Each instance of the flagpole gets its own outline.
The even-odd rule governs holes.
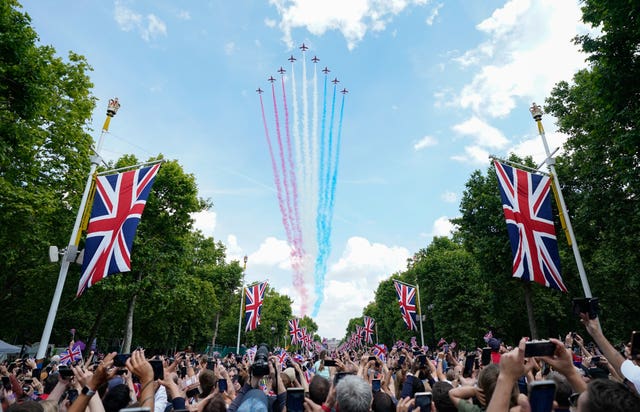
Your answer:
[[[101,160],[99,156],[103,141],[104,135],[108,130],[110,120],[117,112],[120,106],[117,98],[109,100],[106,119],[103,126],[94,155],[90,157],[91,163],[90,171],[86,183],[81,201],[68,245],[64,252],[58,279],[56,287],[37,353],[36,359],[44,359],[49,341],[67,274],[70,263],[75,261],[77,253],[78,236],[81,223],[94,176],[97,166]]]
[[[239,318],[238,326],[237,343],[236,354],[239,355],[240,341],[241,329],[242,319],[242,315],[244,299],[244,286],[245,280],[246,266],[248,258],[245,254],[244,258],[244,262],[242,280],[242,286],[240,303]]]
[[[545,132],[541,120],[543,112],[540,106],[533,103],[529,110],[538,127],[538,132],[542,139],[546,154],[546,162],[552,176],[552,180],[566,226],[569,235],[570,241],[581,280],[584,293],[586,298],[591,298],[592,295],[576,240],[566,206],[561,190],[555,169],[555,159],[551,155],[546,139]]]
[[[420,299],[420,294],[419,285],[416,278],[416,287],[417,299],[418,311],[418,315],[420,319],[420,326],[421,342],[421,346],[425,346],[424,345],[423,324],[422,317]]]

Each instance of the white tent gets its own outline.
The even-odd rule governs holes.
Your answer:
[[[0,341],[0,355],[19,353],[20,353],[21,349],[22,348],[7,343],[1,340]]]

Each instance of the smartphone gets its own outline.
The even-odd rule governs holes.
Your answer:
[[[67,399],[70,401],[68,402],[73,402],[78,396],[78,390],[74,389],[68,389],[67,392]]]
[[[404,363],[406,358],[406,356],[405,355],[401,355],[398,360],[398,363],[397,363],[400,368]]]
[[[483,366],[489,365],[491,362],[491,349],[490,347],[486,347],[482,349],[481,362]]]
[[[427,361],[426,355],[423,354],[418,356],[418,360],[421,367],[425,366]]]
[[[412,375],[407,375],[404,383],[402,387],[401,398],[402,399],[406,397],[411,397],[413,392],[413,385],[415,377]]]
[[[40,380],[40,376],[42,372],[42,368],[37,368],[32,370],[32,377],[36,379]]]
[[[324,361],[324,365],[326,366],[330,366],[335,367],[336,365],[336,361],[333,359],[325,359]]]
[[[215,368],[216,362],[213,360],[207,360],[207,364],[206,368],[213,371]]]
[[[597,296],[590,298],[574,298],[572,301],[573,314],[579,318],[581,313],[585,313],[589,314],[589,318],[593,319],[597,318],[599,309],[598,300]]]
[[[532,341],[526,342],[525,351],[524,357],[528,358],[530,357],[551,356],[555,353],[555,346],[553,342],[544,340],[540,341]]]
[[[469,354],[471,355],[467,355],[465,359],[465,363],[463,373],[463,377],[470,377],[472,374],[476,356],[475,354]]]
[[[600,362],[601,357],[599,356],[593,356],[591,359],[591,363],[594,364],[598,364],[596,363]]]
[[[636,331],[632,331],[631,342],[631,356],[635,356],[640,355],[640,332]]]
[[[200,393],[200,389],[197,387],[194,388],[187,391],[186,390],[186,394],[187,398],[192,398],[198,396]]]
[[[368,361],[375,361],[377,360],[376,356],[369,356]]]
[[[148,407],[133,407],[131,408],[124,408],[119,410],[119,412],[150,412],[150,408]]]
[[[531,412],[548,412],[552,411],[554,399],[555,399],[556,383],[552,380],[544,380],[542,381],[535,381],[530,385],[529,392],[529,401],[531,408]]]
[[[448,353],[449,351],[449,346],[450,345],[447,344],[443,345],[443,349],[444,353]]]
[[[124,375],[129,371],[125,368],[121,368],[116,371],[116,375]]]
[[[432,392],[419,392],[415,394],[415,407],[421,412],[430,412],[431,410]]]
[[[338,384],[338,383],[343,377],[347,375],[347,373],[345,372],[337,372],[334,376],[334,386]]]
[[[129,359],[131,355],[129,354],[117,354],[114,358],[114,366],[119,367],[125,367],[127,359]]]
[[[380,379],[373,379],[372,382],[372,391],[375,392],[379,392],[381,389],[381,383]]]
[[[227,381],[226,379],[219,379],[218,382],[218,389],[220,393],[227,391],[228,388]]]
[[[286,407],[288,412],[304,412],[304,388],[287,388]]]
[[[153,369],[154,375],[154,380],[163,379],[164,379],[164,372],[163,361],[159,360],[150,360],[149,362],[151,365]]]
[[[11,390],[11,382],[9,377],[7,376],[2,376],[2,381],[3,387],[7,390]]]
[[[74,371],[66,366],[60,366],[58,369],[59,374],[64,378],[69,378],[74,376]]]

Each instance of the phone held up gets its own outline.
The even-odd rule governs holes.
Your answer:
[[[530,385],[529,392],[529,400],[531,408],[531,412],[551,412],[553,407],[553,402],[555,398],[556,385],[553,380],[544,380],[542,381],[535,381]]]
[[[431,410],[432,392],[419,392],[415,394],[415,407],[421,412],[430,412]]]
[[[381,380],[379,379],[373,379],[372,382],[372,391],[375,392],[379,392],[381,389]]]
[[[590,298],[573,298],[572,303],[573,312],[576,317],[580,317],[580,313],[584,313],[588,314],[590,319],[594,319],[598,317],[599,308],[597,296]]]
[[[304,388],[287,388],[286,407],[288,412],[304,412]]]
[[[530,341],[526,342],[525,351],[524,357],[528,358],[531,357],[552,356],[555,351],[555,346],[553,342],[546,340],[542,340],[538,341]]]
[[[640,355],[640,331],[634,331],[632,332],[631,341],[631,356],[636,357],[636,356]]]

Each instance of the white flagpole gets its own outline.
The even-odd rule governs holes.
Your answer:
[[[592,295],[575,237],[564,199],[561,191],[560,186],[554,166],[555,160],[551,155],[547,142],[543,126],[541,120],[543,112],[540,106],[533,103],[529,110],[537,124],[539,133],[542,139],[546,155],[546,163],[552,175],[552,181],[556,190],[562,214],[563,214],[577,266],[581,280],[584,293],[586,298],[591,298]]]
[[[245,296],[244,284],[245,278],[246,266],[248,258],[245,254],[244,259],[244,264],[243,269],[241,297],[240,302],[239,319],[238,326],[237,343],[236,354],[239,355],[240,341],[242,318],[243,305]]]
[[[418,315],[420,319],[420,326],[421,342],[421,346],[424,346],[424,342],[423,327],[422,317],[420,301],[420,296],[419,285],[416,278],[416,287],[417,299],[418,311]]]
[[[119,100],[117,98],[109,100],[107,112],[107,117],[103,125],[102,131],[99,138],[95,153],[91,158],[91,165],[84,191],[70,238],[69,244],[65,250],[61,264],[58,280],[49,311],[37,353],[36,359],[44,359],[52,330],[70,263],[75,261],[77,253],[77,246],[79,239],[80,226],[96,169],[101,159],[99,155],[102,146],[104,135],[108,131],[110,120],[117,112],[120,107]]]

